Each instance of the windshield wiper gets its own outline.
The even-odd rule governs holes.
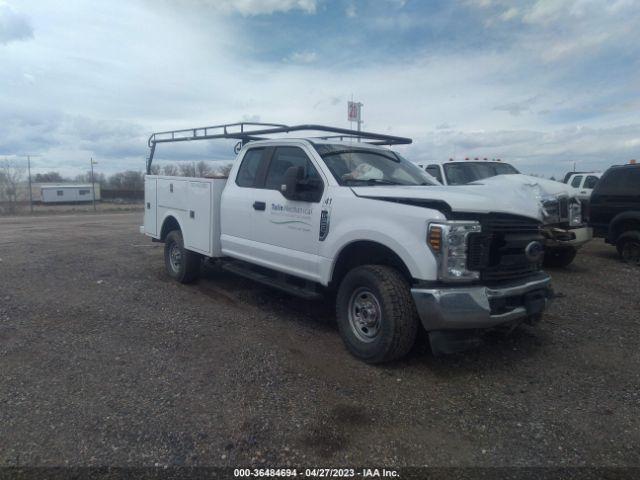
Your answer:
[[[372,178],[368,179],[352,179],[344,180],[345,183],[352,182],[365,183],[369,185],[374,185],[378,184],[383,185],[407,185],[401,183],[389,180],[383,179]]]

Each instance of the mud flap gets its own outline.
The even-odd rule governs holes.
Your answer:
[[[539,315],[543,312],[546,306],[547,300],[547,293],[544,289],[531,292],[527,293],[524,297],[524,302],[527,313],[527,316],[531,317]]]
[[[479,347],[482,343],[479,332],[474,330],[442,330],[438,331],[432,331],[428,332],[429,340],[432,352],[434,356],[447,355],[461,352]]]

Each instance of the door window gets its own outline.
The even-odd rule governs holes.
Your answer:
[[[312,180],[321,181],[320,175],[303,150],[298,147],[277,147],[270,163],[266,177],[265,188],[270,189],[280,190],[281,186],[284,182],[284,177],[287,170],[291,167],[296,167],[300,166],[304,168],[304,175],[302,180]]]
[[[427,166],[426,171],[426,172],[435,178],[441,183],[442,183],[442,177],[439,165],[435,164],[434,164]]]
[[[579,175],[574,177],[571,183],[571,186],[575,188],[579,188],[583,177],[582,175]]]
[[[598,181],[598,177],[592,176],[587,176],[585,180],[583,188],[588,189],[593,189]]]
[[[241,187],[247,187],[249,188],[254,187],[257,175],[260,165],[264,148],[254,148],[247,151],[244,156],[236,178],[236,184]]]

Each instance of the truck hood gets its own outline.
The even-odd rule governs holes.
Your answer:
[[[440,202],[448,204],[454,212],[487,213],[502,213],[525,216],[541,221],[543,217],[540,204],[530,190],[511,186],[502,186],[498,188],[492,185],[475,184],[477,185],[449,186],[380,186],[352,187],[353,192],[360,197],[384,200],[398,200],[405,199]]]
[[[510,174],[506,175],[500,175],[476,181],[468,185],[484,185],[493,188],[495,192],[505,188],[521,189],[532,192],[540,200],[545,197],[566,195],[570,197],[575,196],[575,189],[563,183],[522,174]]]

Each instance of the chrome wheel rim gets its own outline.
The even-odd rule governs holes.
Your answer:
[[[173,271],[178,272],[180,268],[182,261],[182,253],[180,247],[176,243],[172,243],[169,250],[169,262]]]
[[[366,343],[374,341],[379,334],[381,329],[382,311],[379,300],[371,291],[365,288],[359,288],[354,291],[350,298],[348,307],[349,323],[352,331],[357,338]]]
[[[622,257],[625,262],[640,265],[640,243],[635,241],[626,241],[622,249]]]

